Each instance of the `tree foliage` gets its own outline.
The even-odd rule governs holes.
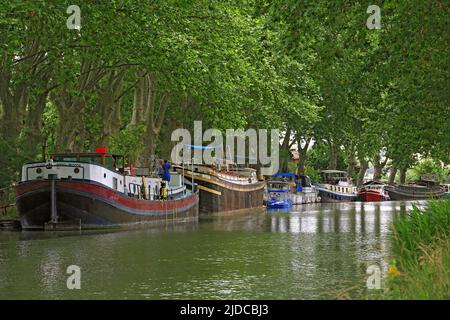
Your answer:
[[[43,144],[48,151],[87,151],[99,146],[108,146],[115,151],[130,154],[133,160],[145,164],[155,152],[167,157],[170,152],[170,133],[177,128],[192,128],[194,120],[203,120],[203,128],[280,128],[283,132],[281,154],[288,160],[290,148],[298,148],[300,155],[298,173],[332,167],[363,173],[370,162],[380,171],[388,162],[403,170],[415,163],[421,154],[449,164],[450,157],[448,71],[448,4],[441,1],[386,0],[381,3],[382,25],[380,31],[366,28],[367,2],[313,0],[242,0],[238,1],[200,0],[158,0],[76,1],[81,10],[81,29],[69,30],[66,26],[70,1],[11,0],[0,2],[0,165],[5,169],[0,174],[0,187],[16,180],[22,161],[39,158]]]

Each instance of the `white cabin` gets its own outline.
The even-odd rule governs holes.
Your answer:
[[[59,180],[73,180],[96,183],[130,196],[143,198],[142,186],[144,186],[145,192],[145,199],[152,200],[156,199],[160,192],[162,181],[161,177],[137,176],[133,174],[134,169],[129,167],[124,167],[124,159],[122,156],[103,153],[82,153],[78,154],[55,154],[46,162],[34,162],[23,165],[22,169],[21,182],[26,182],[36,180],[48,180],[52,175]],[[171,172],[171,178],[168,187],[168,196],[177,194],[186,190],[181,175],[175,172]]]

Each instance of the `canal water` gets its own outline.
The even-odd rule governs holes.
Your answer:
[[[160,228],[106,232],[60,233],[28,232],[12,232],[0,231],[0,299],[314,299],[359,298],[366,296],[367,266],[374,265],[385,271],[391,257],[391,223],[407,212],[413,204],[409,202],[311,204],[295,207],[289,212],[261,212],[230,217],[220,217],[204,219],[197,223],[169,225]],[[66,282],[68,277],[67,268],[71,265],[77,265],[81,271],[81,289],[68,290]]]

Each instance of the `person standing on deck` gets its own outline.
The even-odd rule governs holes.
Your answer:
[[[163,170],[162,179],[164,181],[170,182],[170,177],[171,179],[170,173],[169,171],[171,167],[170,163],[166,160],[164,160],[164,162],[162,166]]]

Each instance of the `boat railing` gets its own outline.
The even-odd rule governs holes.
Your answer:
[[[133,183],[129,183],[128,188],[128,194],[133,197],[140,197],[141,193],[141,184]]]

